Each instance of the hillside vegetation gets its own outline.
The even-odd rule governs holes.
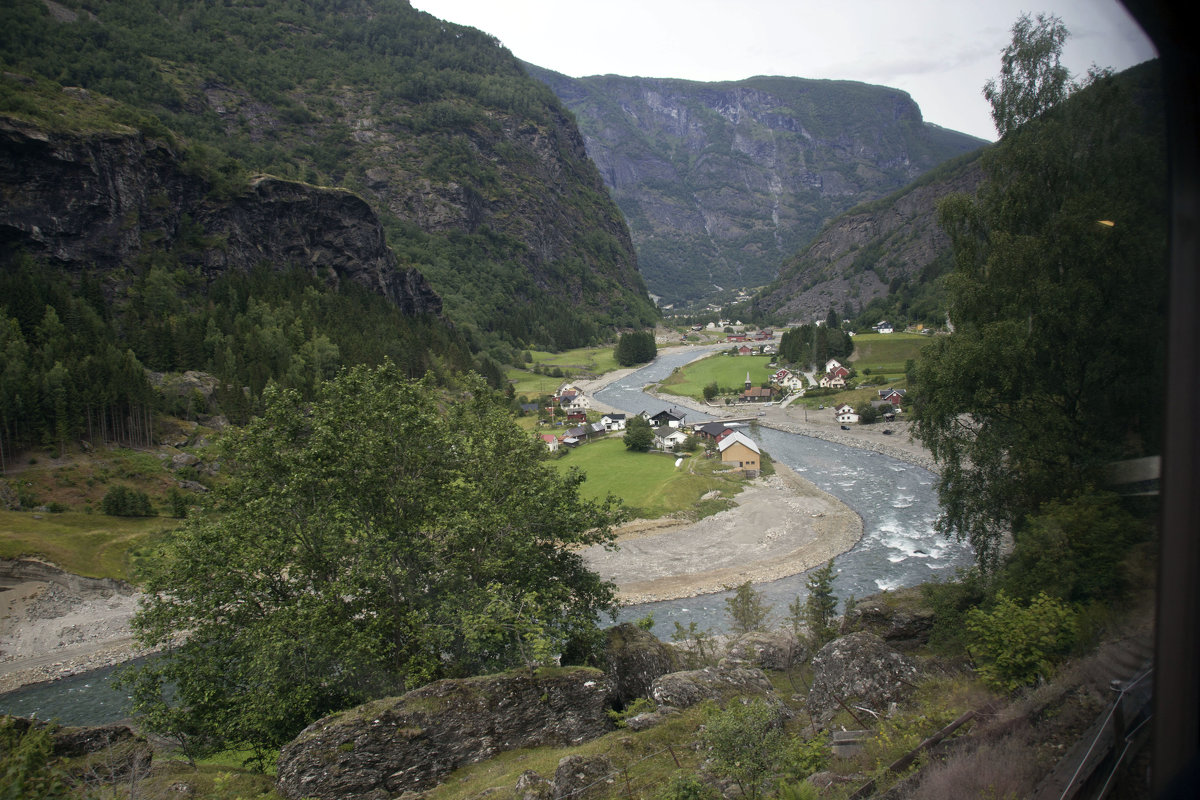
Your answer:
[[[0,11],[0,63],[7,72],[35,76],[111,97],[137,110],[125,124],[154,133],[168,127],[190,142],[196,159],[215,164],[234,192],[245,174],[264,173],[317,185],[346,187],[365,199],[377,213],[402,266],[415,266],[429,279],[474,348],[534,344],[564,347],[588,343],[619,326],[638,327],[654,320],[624,224],[608,197],[569,116],[544,85],[527,77],[519,63],[488,34],[435,19],[398,0],[201,5],[164,0],[43,3],[36,0],[15,0]]]

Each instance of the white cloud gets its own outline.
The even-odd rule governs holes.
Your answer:
[[[1064,51],[1064,63],[1079,75],[1092,64],[1122,69],[1155,56],[1151,45],[1116,0],[1057,0],[1050,6],[1037,10],[1014,0],[994,0],[985,4],[928,0],[862,0],[841,4],[803,0],[612,0],[597,3],[566,0],[412,0],[415,6],[445,20],[478,28],[498,37],[518,58],[575,77],[598,74],[672,78],[708,81],[737,80],[759,74],[855,80],[896,87],[912,94],[927,121],[988,139],[995,138],[988,107],[980,92],[984,82],[998,72],[1000,52],[1009,40],[1011,27],[1021,13],[1042,11],[1060,16],[1072,33]]]

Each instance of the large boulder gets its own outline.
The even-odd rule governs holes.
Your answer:
[[[892,646],[903,651],[912,650],[927,643],[935,620],[935,611],[922,600],[919,587],[866,598],[858,602],[852,610],[847,613],[842,622],[842,633],[862,630],[878,635]]]
[[[728,644],[725,657],[729,662],[756,667],[766,670],[784,671],[805,660],[808,654],[808,647],[790,631],[778,630],[770,632],[752,631],[738,637]]]
[[[110,784],[144,777],[149,771],[153,756],[153,750],[145,738],[137,734],[128,725],[118,724],[90,727],[60,727],[55,724],[33,719],[12,716],[4,718],[19,735],[23,736],[32,730],[49,730],[53,757],[67,759],[66,771],[71,780],[76,782]]]
[[[614,781],[614,768],[608,756],[601,754],[591,756],[571,755],[562,758],[558,764],[553,782],[553,800],[582,800],[609,795]]]
[[[658,705],[679,708],[691,707],[707,699],[720,701],[733,696],[773,696],[773,687],[761,669],[728,664],[720,666],[672,673],[660,677],[654,681],[651,691],[652,697]]]
[[[622,708],[637,698],[649,698],[653,682],[662,675],[676,671],[679,667],[678,656],[674,649],[660,640],[653,634],[630,623],[623,623],[607,630],[605,647],[601,657],[602,665],[612,683],[614,705]]]
[[[433,787],[454,769],[492,757],[498,753],[519,748],[578,744],[612,730],[606,712],[612,687],[604,673],[587,667],[543,670],[534,676],[523,670],[498,675],[436,682],[398,697],[379,700],[318,720],[282,749],[278,767],[278,786],[283,797],[331,800],[382,800]]]
[[[809,711],[817,725],[826,726],[843,706],[867,708],[877,713],[885,711],[891,703],[901,701],[911,693],[920,670],[908,659],[890,647],[878,636],[865,632],[858,632],[834,640],[825,645],[812,660],[813,680],[808,702]]]

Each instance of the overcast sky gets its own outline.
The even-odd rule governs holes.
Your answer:
[[[926,121],[991,140],[997,137],[981,89],[986,80],[999,74],[1000,51],[1010,42],[1012,25],[1022,12],[1057,14],[1070,30],[1062,61],[1074,74],[1083,75],[1091,64],[1120,70],[1156,56],[1152,45],[1116,0],[1047,0],[1041,5],[1003,0],[978,3],[967,0],[855,0],[846,3],[802,0],[411,0],[413,6],[445,20],[478,28],[497,37],[517,58],[574,77],[603,74],[719,81],[766,75],[855,80],[899,88],[909,93],[919,105]]]

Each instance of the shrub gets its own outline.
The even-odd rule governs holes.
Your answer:
[[[144,492],[118,484],[111,487],[105,494],[102,500],[101,507],[104,514],[112,516],[139,517],[152,516],[154,513],[148,495]]]
[[[738,786],[744,796],[753,799],[758,797],[763,783],[785,757],[787,738],[780,723],[779,712],[759,697],[749,702],[734,700],[723,711],[711,707],[705,717],[705,728],[702,736],[703,744],[709,750],[713,772],[732,779]]]
[[[989,612],[976,607],[966,614],[966,625],[980,678],[992,688],[1009,691],[1031,684],[1047,675],[1056,661],[1068,652],[1075,639],[1077,624],[1075,611],[1067,604],[1041,593],[1024,608],[1001,591],[997,593],[995,604]]]
[[[734,596],[725,598],[726,612],[732,621],[732,632],[737,635],[764,628],[772,606],[764,604],[761,593],[754,590],[751,582],[747,581],[735,587],[725,586],[726,591],[734,591]]]

